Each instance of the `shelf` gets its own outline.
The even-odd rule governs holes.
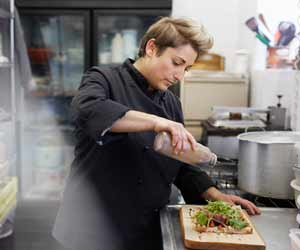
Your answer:
[[[12,66],[12,64],[10,63],[0,63],[0,68],[11,68]]]
[[[42,186],[33,186],[24,196],[23,198],[27,200],[45,200],[58,201],[61,199],[63,190],[63,187],[56,188],[50,189],[52,188],[46,188]]]
[[[25,130],[28,131],[53,131],[57,130],[72,131],[74,130],[74,127],[70,125],[66,125],[55,124],[51,125],[29,125],[25,126]]]
[[[0,9],[0,18],[5,19],[7,19],[11,17],[11,16],[10,12],[3,9]]]
[[[37,91],[32,91],[28,93],[28,95],[36,97],[59,97],[63,98],[68,97],[74,97],[76,95],[77,91],[72,92],[68,91],[70,92],[63,92],[59,94],[55,94],[50,91],[36,90]]]

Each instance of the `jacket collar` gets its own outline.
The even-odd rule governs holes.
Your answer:
[[[164,92],[159,90],[150,91],[148,90],[149,84],[149,83],[146,78],[142,75],[142,73],[137,70],[133,65],[135,61],[131,59],[128,58],[124,63],[123,66],[126,68],[133,79],[135,83],[149,98],[153,99],[157,96],[162,97],[164,96]]]

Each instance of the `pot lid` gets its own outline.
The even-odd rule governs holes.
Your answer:
[[[267,144],[293,144],[299,142],[300,142],[300,132],[284,131],[270,131],[266,132],[264,131],[261,131],[257,132],[253,132],[243,133],[237,136],[239,140],[253,142]]]

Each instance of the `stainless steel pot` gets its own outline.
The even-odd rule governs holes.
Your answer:
[[[300,132],[284,132],[255,132],[243,133],[238,136],[239,142],[238,184],[239,188],[245,191],[256,195],[273,198],[284,199],[293,199],[293,191],[290,186],[290,182],[294,177],[292,167],[296,164],[297,158],[294,146],[295,142],[300,142]]]

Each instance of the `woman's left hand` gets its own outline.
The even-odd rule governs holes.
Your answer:
[[[261,213],[260,209],[253,203],[250,201],[241,197],[235,195],[231,195],[220,192],[219,190],[214,187],[210,187],[207,191],[203,193],[202,197],[208,200],[219,200],[227,202],[232,204],[241,205],[241,207],[245,209],[249,215],[256,215]]]
[[[222,193],[222,194],[219,199],[224,201],[238,205],[242,205],[240,206],[245,209],[249,215],[256,215],[261,213],[260,209],[253,203],[250,201],[241,197],[235,195],[231,195]]]

